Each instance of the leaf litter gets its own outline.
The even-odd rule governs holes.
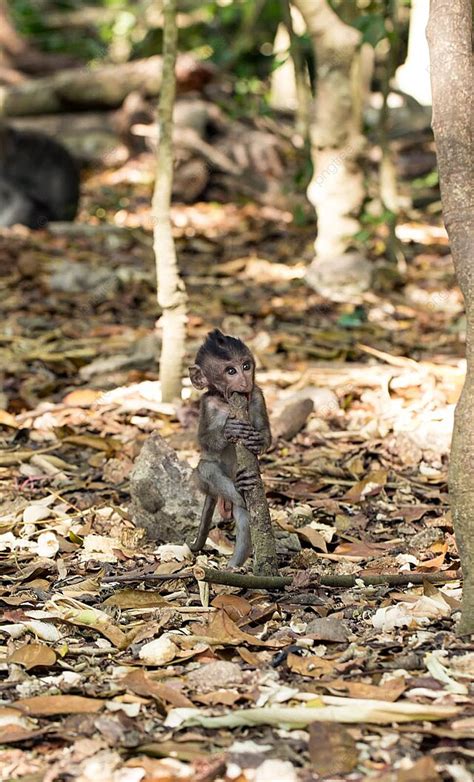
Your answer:
[[[437,223],[399,226],[409,263],[404,289],[368,293],[358,306],[328,303],[304,285],[303,272],[312,255],[313,226],[291,227],[287,215],[260,207],[174,207],[178,251],[190,297],[188,359],[208,329],[218,325],[248,341],[257,358],[259,375],[278,437],[261,462],[284,575],[293,576],[293,585],[274,593],[198,583],[193,576],[193,557],[184,539],[156,547],[130,522],[129,476],[141,445],[157,431],[190,465],[196,465],[197,398],[186,384],[181,407],[161,404],[156,364],[160,335],[156,322],[153,261],[147,232],[122,231],[120,242],[107,243],[104,233],[78,235],[10,230],[0,237],[3,312],[0,352],[5,380],[0,405],[0,522],[1,614],[0,779],[136,782],[174,781],[304,782],[325,777],[404,782],[467,778],[474,734],[471,691],[474,674],[472,643],[454,634],[460,605],[459,565],[447,497],[447,457],[454,405],[463,382],[461,301]],[[318,586],[318,575],[451,573],[447,585],[366,586],[359,579],[352,588]],[[214,530],[200,564],[225,567],[232,533],[226,527]]]

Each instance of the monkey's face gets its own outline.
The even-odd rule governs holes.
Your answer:
[[[216,388],[227,400],[233,392],[242,393],[246,395],[250,395],[253,388],[255,367],[253,359],[250,354],[235,357],[230,360],[214,359],[211,366],[206,369],[206,373],[212,386]]]

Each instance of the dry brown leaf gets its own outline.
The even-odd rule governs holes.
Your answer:
[[[152,742],[145,745],[140,749],[159,758],[142,756],[131,758],[124,763],[124,768],[136,768],[141,769],[145,772],[145,776],[140,777],[140,782],[184,782],[195,779],[195,775],[191,775],[190,767],[184,764],[205,756],[206,752],[205,748],[196,742],[189,742],[181,744],[173,741],[164,742]]]
[[[403,693],[408,688],[404,678],[392,679],[379,686],[363,682],[357,682],[342,678],[333,680],[326,685],[329,691],[334,690],[341,694],[354,698],[395,702]]]
[[[356,766],[358,761],[358,753],[355,741],[347,728],[340,724],[315,722],[309,726],[309,750],[312,767],[321,777],[352,773]]]
[[[378,493],[386,484],[388,475],[387,470],[380,469],[371,472],[362,480],[358,482],[344,495],[343,499],[348,502],[353,503],[357,503],[365,499]]]
[[[124,589],[118,591],[103,601],[102,605],[112,606],[124,609],[143,608],[152,608],[156,607],[163,608],[172,607],[172,603],[168,601],[154,591],[147,591],[135,589]]]
[[[407,769],[399,769],[397,772],[397,782],[441,782],[441,777],[436,769],[435,762],[433,758],[429,756],[423,756],[417,760],[411,768]]]
[[[280,642],[264,641],[248,633],[243,632],[224,610],[219,610],[211,618],[207,626],[204,626],[202,633],[224,644],[236,645],[242,643],[247,643],[254,646],[259,646],[268,647],[279,646]]]
[[[198,694],[193,698],[197,701],[207,705],[233,705],[241,696],[236,690],[220,690],[203,694]]]
[[[258,652],[254,652],[249,650],[245,647],[240,647],[236,650],[244,662],[256,668],[260,668],[267,664],[271,656],[271,653],[266,651]]]
[[[37,738],[45,734],[48,729],[44,728],[34,730],[30,730],[20,725],[12,724],[7,724],[0,727],[0,745],[20,742]]]
[[[12,705],[21,711],[29,715],[40,716],[67,714],[94,713],[99,711],[105,706],[105,701],[97,699],[73,695],[41,695],[16,701]]]
[[[155,681],[142,670],[136,670],[128,674],[122,679],[122,683],[129,689],[135,693],[147,697],[152,697],[170,704],[174,707],[181,707],[188,708],[193,706],[192,701],[187,698],[181,691],[179,687]]]
[[[435,552],[440,551],[439,555],[431,559],[420,562],[419,565],[420,570],[436,570],[441,568],[444,563],[447,551],[448,551],[448,543],[436,543],[430,548]]]
[[[363,541],[354,541],[352,542],[346,541],[337,546],[335,553],[345,556],[356,556],[363,559],[367,559],[379,556],[384,552],[388,551],[393,548],[395,544],[389,541],[385,543],[371,543]]]
[[[456,611],[461,610],[461,601],[441,590],[434,584],[426,580],[423,583],[423,592],[426,596],[445,601],[448,604],[452,611]],[[402,595],[401,599],[406,598],[406,595]]]
[[[85,434],[81,435],[70,435],[64,438],[63,442],[82,447],[86,447],[105,452],[110,452],[119,451],[122,447],[120,442],[110,437],[106,438],[89,434]]]
[[[18,428],[18,424],[16,420],[12,414],[3,409],[0,409],[0,425],[8,426],[14,428]]]
[[[53,649],[44,644],[36,643],[30,643],[17,648],[8,658],[8,662],[22,665],[27,671],[37,667],[52,667],[56,662],[57,657]]]
[[[326,553],[327,553],[327,543],[323,536],[316,530],[309,525],[302,527],[295,530],[299,536],[303,537],[306,540],[315,548]]]
[[[94,404],[103,394],[103,392],[86,388],[77,389],[67,394],[63,399],[63,404],[70,406],[84,407],[88,407]]]
[[[335,668],[335,662],[327,660],[316,655],[312,655],[304,657],[291,653],[287,657],[288,668],[293,672],[314,678],[318,678],[324,675],[333,673]]]
[[[232,595],[224,594],[218,596],[211,602],[211,606],[224,610],[233,621],[237,623],[251,613],[252,609],[251,603],[238,595]]]
[[[433,510],[433,507],[429,505],[418,504],[416,505],[402,506],[393,511],[389,516],[390,519],[401,519],[408,523],[411,522],[420,520],[428,512]]]

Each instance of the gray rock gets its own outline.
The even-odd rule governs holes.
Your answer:
[[[118,288],[118,280],[115,272],[106,268],[95,267],[85,264],[67,260],[55,262],[49,282],[50,290],[68,293],[78,293],[89,292],[91,297],[91,305],[105,301],[113,297]]]
[[[194,483],[192,468],[187,464],[178,460],[176,453],[159,434],[153,433],[145,443],[135,463],[130,480],[131,503],[130,508],[132,519],[136,526],[145,530],[149,538],[160,543],[184,543],[194,537],[199,523],[203,499]]]
[[[300,540],[297,534],[289,532],[280,528],[276,525],[273,526],[276,542],[277,554],[282,555],[290,553],[295,554],[301,552],[301,545]]]
[[[244,678],[243,673],[238,664],[228,661],[217,661],[203,665],[187,674],[186,678],[188,685],[202,691],[211,691],[221,688],[227,688],[234,685],[238,685],[242,683]]]
[[[339,302],[350,301],[371,288],[373,271],[373,265],[357,252],[349,252],[340,256],[320,259],[315,259],[308,270],[306,279],[310,286],[321,295],[333,301]]]

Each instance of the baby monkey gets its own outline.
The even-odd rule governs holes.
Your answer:
[[[201,457],[197,470],[199,485],[205,496],[201,519],[196,541],[191,547],[194,552],[203,548],[209,532],[216,503],[224,517],[233,516],[236,526],[236,545],[229,566],[241,566],[251,554],[250,519],[242,492],[254,488],[257,478],[255,474],[244,471],[237,472],[235,443],[239,442],[256,455],[265,451],[271,443],[271,436],[269,420],[262,390],[254,382],[255,362],[250,350],[240,339],[225,335],[217,329],[208,334],[196,357],[195,364],[188,369],[193,386],[200,390],[208,388],[201,401],[198,435]],[[244,422],[229,416],[229,399],[233,392],[244,394],[248,399],[249,422]]]

